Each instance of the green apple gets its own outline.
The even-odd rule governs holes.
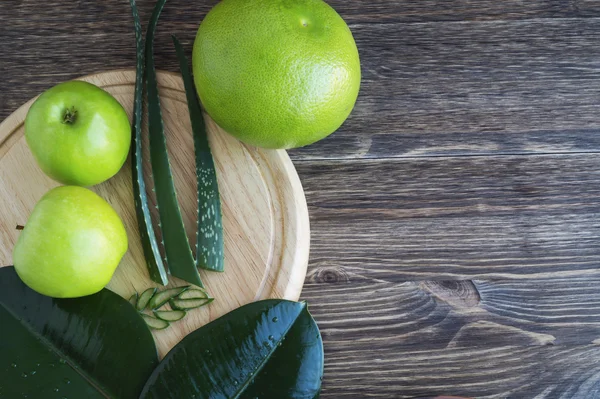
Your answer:
[[[85,188],[74,186],[64,186],[53,189],[45,194],[35,207],[13,250],[13,260],[16,271],[25,284],[41,294],[58,298],[69,298],[89,295],[97,292],[107,285],[128,248],[127,235],[121,219],[110,205],[95,193]]]
[[[131,139],[131,128],[126,112],[118,101],[108,93],[95,85],[81,81],[71,81],[54,86],[43,93],[33,104],[28,112],[25,122],[25,134],[27,142],[40,167],[48,176],[61,183],[69,185],[90,186],[106,181],[118,172],[126,160],[129,151]]]

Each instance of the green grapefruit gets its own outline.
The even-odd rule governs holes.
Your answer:
[[[267,148],[292,148],[308,145],[325,137],[337,130],[349,115],[356,101],[360,84],[360,63],[357,48],[349,27],[334,9],[321,0],[223,0],[209,12],[198,30],[193,51],[193,69],[197,91],[208,114],[224,129],[246,143]]]

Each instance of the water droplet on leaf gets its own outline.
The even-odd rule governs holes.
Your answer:
[[[26,378],[28,377],[28,374],[24,372],[21,374],[21,377]]]
[[[16,368],[17,366],[17,364],[16,363],[12,363],[11,366],[12,368]]]
[[[278,317],[273,317],[272,321],[275,323],[278,322]]]

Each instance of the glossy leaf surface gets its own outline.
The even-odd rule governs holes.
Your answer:
[[[317,326],[303,303],[280,300],[265,300],[244,306],[191,333],[169,352],[150,377],[140,398],[165,399],[185,398],[212,399],[257,398],[311,399],[318,397],[323,371],[323,351],[322,340]]]
[[[0,398],[107,398],[119,398],[130,399],[138,396],[147,378],[158,363],[156,348],[151,334],[140,316],[128,301],[105,289],[95,295],[74,299],[56,299],[40,295],[23,284],[12,266],[0,269]]]

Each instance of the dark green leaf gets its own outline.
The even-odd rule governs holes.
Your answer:
[[[186,57],[183,48],[177,38],[172,37],[177,53],[186,93],[194,140],[196,161],[196,167],[198,194],[198,222],[196,254],[197,267],[222,272],[224,268],[224,243],[222,221],[221,205],[215,166],[210,148],[205,124],[200,104]]]
[[[148,305],[148,304],[158,289],[154,288],[148,288],[140,295],[138,300],[137,302],[136,309],[140,312],[144,311]]]
[[[200,299],[173,299],[169,301],[171,308],[177,310],[188,310],[193,309],[204,306],[214,301],[214,298],[204,298]]]
[[[158,292],[152,297],[148,304],[148,307],[153,310],[159,309],[161,307],[166,304],[169,300],[178,296],[184,292],[188,289],[187,285],[186,287],[181,287],[173,288]]]
[[[146,314],[141,314],[142,317],[148,326],[150,328],[156,330],[162,330],[170,326],[169,322]]]
[[[160,311],[155,310],[154,312],[153,312],[156,317],[162,320],[170,322],[181,320],[186,315],[186,311],[182,310]]]
[[[143,155],[142,148],[142,127],[143,99],[144,73],[144,44],[140,20],[135,0],[130,1],[134,22],[136,42],[136,50],[137,56],[132,135],[133,140],[132,153],[133,192],[139,231],[145,258],[151,279],[156,282],[163,285],[168,284],[168,276],[161,257],[152,223],[148,202],[145,180],[144,180],[142,159]]]
[[[191,398],[206,399],[224,398],[228,399],[245,398],[312,399],[318,397],[323,371],[323,353],[322,340],[315,322],[307,311],[305,304],[281,300],[266,300],[244,306],[191,333],[169,352],[150,377],[140,398],[167,399]]]
[[[203,286],[202,282],[198,273],[186,233],[178,202],[169,160],[162,116],[161,111],[155,65],[154,61],[153,48],[156,27],[166,0],[158,0],[153,11],[147,31],[146,40],[146,83],[148,95],[148,103],[150,155],[160,221],[167,263],[171,274],[186,281],[198,286]]]
[[[142,318],[127,301],[106,289],[94,295],[75,299],[55,299],[38,294],[24,285],[12,267],[0,268],[0,397],[7,398],[120,398],[129,399],[138,396],[148,377],[158,363],[156,348],[152,337]]]

